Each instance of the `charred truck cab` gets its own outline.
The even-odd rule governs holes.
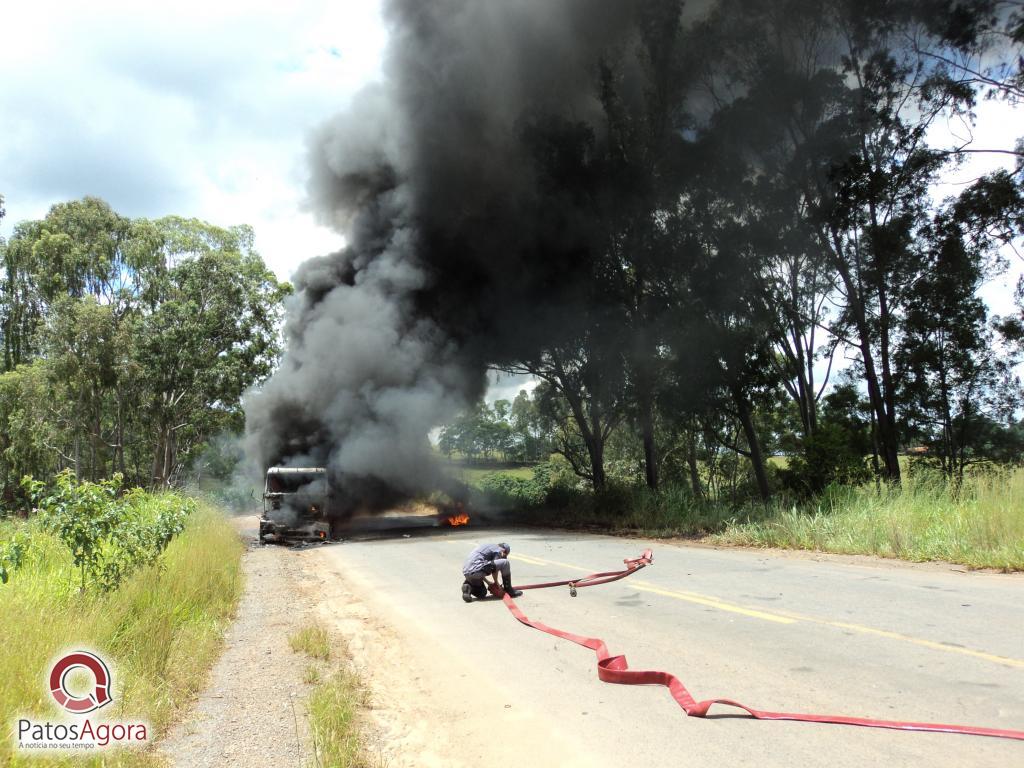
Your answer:
[[[328,506],[330,497],[326,469],[321,467],[305,468],[281,467],[271,467],[267,470],[263,500],[263,513],[260,520],[259,543],[291,541],[318,541],[330,539],[331,529]]]

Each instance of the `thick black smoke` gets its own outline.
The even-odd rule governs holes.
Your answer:
[[[360,93],[348,111],[320,129],[313,140],[311,198],[318,216],[345,233],[349,245],[340,252],[305,262],[298,272],[286,322],[286,352],[279,371],[246,402],[248,456],[261,468],[272,464],[327,465],[351,508],[382,506],[400,497],[443,486],[429,451],[427,432],[484,393],[486,364],[512,359],[530,350],[554,328],[572,323],[585,297],[579,294],[593,239],[590,221],[576,195],[551,192],[539,179],[532,127],[557,123],[584,127],[595,143],[602,141],[597,83],[599,62],[608,55],[622,56],[632,45],[635,2],[582,0],[508,2],[395,0],[386,9],[391,32],[383,82]]]
[[[645,57],[657,57],[657,30],[681,28],[678,0],[391,0],[386,7],[390,35],[383,82],[360,93],[349,110],[318,130],[312,142],[311,202],[319,217],[347,235],[346,249],[306,262],[298,272],[286,322],[286,352],[278,373],[246,402],[248,454],[254,464],[326,465],[350,508],[379,506],[444,484],[431,458],[426,434],[484,393],[486,365],[528,358],[563,333],[567,338],[602,299],[593,294],[595,254],[609,252],[601,212],[614,211],[620,201],[603,189],[594,158],[606,157],[617,141],[609,116],[609,72],[613,72],[614,104],[628,124],[649,99],[662,98],[644,77]],[[890,0],[866,5],[884,17],[924,16],[933,5],[951,19],[949,0]],[[745,2],[719,0],[718,14],[744,19]],[[791,3],[761,0],[754,4],[787,17]],[[859,20],[860,7],[839,0],[830,5]],[[690,2],[685,13],[692,19],[703,15],[710,4]],[[739,59],[758,49],[755,27]],[[683,136],[682,126],[672,125],[672,137]],[[813,10],[817,2],[791,4]],[[690,112],[701,112],[696,95]]]

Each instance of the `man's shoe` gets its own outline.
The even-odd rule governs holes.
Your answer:
[[[464,602],[469,603],[473,601],[472,591],[472,587],[468,582],[464,582],[462,586],[462,598]]]
[[[522,591],[518,590],[513,587],[504,587],[504,593],[513,598],[517,598],[522,596]]]

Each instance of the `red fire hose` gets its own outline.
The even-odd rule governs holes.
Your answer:
[[[630,670],[624,655],[611,655],[602,639],[585,637],[554,628],[528,618],[508,594],[502,594],[504,604],[518,621],[528,626],[588,648],[596,652],[598,663],[598,678],[604,682],[631,685],[661,685],[667,687],[671,695],[688,716],[704,718],[714,704],[732,706],[743,710],[756,720],[783,720],[851,725],[913,731],[941,732],[1024,740],[1024,731],[944,724],[895,721],[843,716],[775,712],[755,709],[730,699],[711,699],[699,702],[694,699],[679,679],[672,674],[658,671]],[[537,589],[569,585],[571,594],[575,595],[576,589],[606,583],[624,578],[650,564],[653,559],[652,550],[645,550],[641,557],[623,560],[626,566],[623,570],[597,573],[571,580],[516,586],[521,590]]]

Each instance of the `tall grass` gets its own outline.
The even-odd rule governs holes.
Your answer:
[[[56,538],[33,528],[26,562],[0,590],[0,725],[5,735],[0,744],[0,765],[150,765],[156,760],[149,753],[129,750],[99,752],[91,758],[43,758],[17,753],[10,741],[10,728],[16,716],[58,720],[44,683],[49,664],[62,651],[79,648],[96,650],[112,665],[114,702],[99,717],[149,722],[151,739],[163,733],[189,699],[201,689],[207,671],[219,651],[223,630],[233,614],[243,585],[239,567],[243,546],[230,524],[213,509],[201,505],[155,563],[138,570],[110,593],[80,593],[68,551]],[[0,540],[11,531],[0,529]]]
[[[314,748],[318,765],[324,768],[362,768],[369,764],[359,733],[359,711],[367,705],[365,691],[360,681],[351,670],[344,668],[338,670],[328,679],[318,684],[311,693],[308,704],[308,710]]]
[[[304,681],[315,686],[311,692],[307,705],[316,765],[320,768],[363,768],[369,764],[360,733],[360,711],[368,706],[367,691],[359,677],[352,669],[347,660],[347,649],[342,641],[342,660],[326,678],[321,680],[321,666],[308,666],[304,673]],[[330,662],[332,640],[326,628],[319,624],[308,624],[289,636],[289,643],[294,653],[302,653],[314,660]]]
[[[575,492],[563,499],[539,508],[520,510],[523,522],[654,536],[698,536],[713,544],[804,549],[847,554],[869,554],[915,561],[941,560],[979,568],[994,568],[1006,571],[1024,570],[1024,468],[1011,472],[969,477],[959,489],[937,476],[909,475],[900,486],[866,484],[858,487],[833,487],[814,501],[761,503],[750,501],[741,504],[695,498],[686,486],[666,486],[654,493],[645,487],[612,486],[601,493]]]
[[[803,549],[849,554],[869,554],[915,561],[941,560],[977,568],[987,567],[1007,571],[1024,570],[1024,469],[1012,473],[969,478],[959,490],[936,478],[907,478],[900,486],[876,488],[872,485],[834,490],[813,504],[772,508],[761,520],[731,525],[722,532],[708,538],[712,543]]]
[[[523,518],[529,522],[587,528],[591,527],[612,532],[630,532],[659,536],[696,536],[722,530],[740,515],[747,514],[727,504],[695,498],[686,486],[668,485],[657,491],[652,491],[645,486],[629,487],[611,485],[601,493],[575,492],[567,494],[556,505],[522,511]]]

